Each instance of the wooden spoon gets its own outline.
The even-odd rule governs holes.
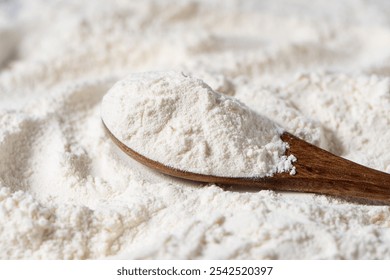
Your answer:
[[[296,174],[292,176],[287,173],[278,173],[271,177],[223,177],[208,175],[194,173],[169,167],[159,162],[150,159],[136,152],[117,139],[102,121],[106,131],[115,144],[128,155],[143,164],[162,173],[181,178],[195,181],[228,185],[237,185],[255,187],[264,189],[299,192],[304,192],[336,196],[383,203],[390,203],[390,174],[382,172],[366,167],[332,154],[324,150],[302,140],[286,132],[281,135],[281,139],[289,144],[289,148],[286,153],[287,155],[292,154],[297,158],[297,162],[293,163],[296,168]]]

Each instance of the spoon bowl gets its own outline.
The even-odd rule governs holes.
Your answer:
[[[292,154],[298,159],[294,164],[297,173],[293,176],[288,173],[277,173],[270,177],[225,177],[194,173],[170,167],[159,162],[146,157],[136,152],[115,137],[103,121],[103,125],[106,132],[111,139],[121,150],[134,159],[148,167],[168,175],[184,179],[200,182],[251,187],[262,189],[311,193],[341,197],[360,200],[390,204],[390,174],[369,168],[340,157],[313,145],[285,131],[280,138],[289,145],[286,155]]]

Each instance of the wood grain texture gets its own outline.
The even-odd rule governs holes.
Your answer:
[[[255,177],[251,178],[232,177],[222,177],[199,174],[176,169],[162,164],[158,162],[145,157],[129,148],[115,137],[106,126],[103,121],[103,125],[108,135],[118,147],[128,155],[141,163],[162,173],[176,177],[194,181],[227,185],[234,185],[282,191],[304,192],[356,199],[366,201],[370,201],[388,204],[390,203],[390,174],[378,171],[355,163],[337,156],[304,141],[286,132],[281,136],[282,140],[288,143],[290,147],[286,153],[287,155],[292,154],[297,157],[297,162],[294,163],[297,173],[293,176],[286,173],[280,173],[276,174],[272,177],[267,177],[259,178]]]

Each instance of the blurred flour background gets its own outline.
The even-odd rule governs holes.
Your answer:
[[[226,191],[216,186],[185,182],[154,173],[122,155],[107,137],[101,127],[100,112],[100,99],[115,82],[132,72],[175,69],[188,72],[202,79],[217,91],[236,97],[256,111],[272,119],[291,132],[338,155],[386,172],[390,172],[390,4],[385,1],[179,1],[4,1],[0,2],[0,258],[66,258],[171,258],[194,259],[202,258],[331,259],[357,259],[390,258],[390,208],[386,206],[370,206],[322,196],[261,191],[249,192]]]

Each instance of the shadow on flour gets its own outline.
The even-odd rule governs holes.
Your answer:
[[[13,62],[17,60],[19,56],[19,46],[18,48],[20,41],[21,37],[17,29],[18,28],[10,28],[8,29],[0,29],[0,39],[1,37],[0,46],[0,72],[4,71],[3,70],[8,68],[12,63]]]
[[[348,203],[349,204],[373,206],[373,205],[380,206],[390,206],[390,203],[378,202],[362,199],[358,199],[346,197],[341,197],[325,196],[329,201],[330,203],[334,202],[336,206],[336,204],[344,204]],[[262,191],[270,191],[266,189],[262,189],[258,187],[240,186],[235,186],[217,185],[223,190],[228,192],[249,193],[256,193]],[[322,196],[318,194],[314,194],[295,192],[275,191],[274,190],[275,194],[281,195],[308,196],[306,195]]]

